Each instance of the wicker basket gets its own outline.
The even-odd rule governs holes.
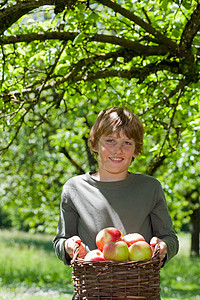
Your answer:
[[[147,299],[151,300],[156,299],[160,299],[160,269],[161,263],[159,257],[159,253],[156,253],[150,260],[142,261],[124,261],[120,262],[104,261],[92,261],[88,262],[78,258],[73,259],[71,265],[73,267],[72,276],[74,288],[75,299],[91,300],[96,299],[102,300],[117,299],[115,300],[124,299]]]

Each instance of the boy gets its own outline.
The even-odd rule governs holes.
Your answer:
[[[123,234],[137,232],[143,235],[146,241],[150,243],[154,248],[160,247],[160,257],[163,263],[170,260],[178,251],[178,240],[172,228],[172,222],[168,210],[164,194],[160,184],[155,178],[146,175],[131,173],[128,170],[130,163],[142,152],[144,131],[143,125],[137,116],[125,107],[113,107],[100,112],[91,130],[89,138],[89,144],[92,151],[96,154],[98,162],[98,170],[94,173],[89,172],[83,175],[76,176],[67,181],[63,188],[60,210],[60,218],[56,236],[53,241],[55,249],[57,255],[65,264],[69,264],[76,246],[79,245],[79,256],[83,259],[88,251],[97,248],[95,241],[97,233],[102,229],[108,227],[115,227],[120,230]]]

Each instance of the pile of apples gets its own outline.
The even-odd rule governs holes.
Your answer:
[[[96,241],[97,249],[89,251],[83,260],[90,261],[126,261],[131,260],[129,261],[149,260],[152,256],[152,251],[151,246],[147,243],[142,235],[138,233],[130,233],[124,236],[122,234],[119,230],[113,227],[103,228],[96,236]]]

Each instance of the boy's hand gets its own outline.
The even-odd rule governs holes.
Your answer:
[[[72,259],[74,254],[74,253],[77,247],[79,248],[79,255],[77,255],[81,258],[83,258],[85,257],[87,253],[85,244],[81,242],[81,240],[78,236],[74,236],[66,240],[64,244],[65,250]]]
[[[166,243],[162,240],[156,237],[153,237],[150,242],[151,248],[152,246],[153,253],[155,253],[155,252],[158,248],[159,247],[160,249],[159,254],[161,261],[164,259],[167,253],[167,247]]]

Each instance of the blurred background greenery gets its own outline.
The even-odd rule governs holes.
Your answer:
[[[200,186],[200,115],[199,111],[200,47],[200,4],[194,0],[113,1],[109,0],[87,1],[78,0],[42,1],[23,1],[5,0],[0,2],[0,153],[1,157],[0,172],[0,253],[1,265],[0,269],[1,299],[19,299],[32,299],[31,293],[35,299],[67,298],[72,292],[71,269],[58,260],[53,251],[51,240],[55,234],[58,222],[60,198],[63,184],[72,176],[82,174],[96,168],[96,161],[89,149],[87,142],[90,129],[100,110],[112,106],[126,105],[140,117],[145,127],[144,150],[141,156],[136,158],[129,171],[148,174],[157,178],[161,182],[175,229],[181,240],[181,252],[162,271],[162,299],[198,299],[198,293],[200,210],[199,194]]]

